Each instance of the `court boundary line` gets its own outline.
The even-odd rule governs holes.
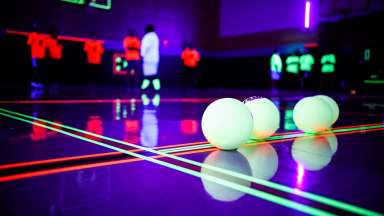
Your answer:
[[[60,133],[85,141],[107,148],[117,151],[119,151],[137,158],[141,158],[141,159],[179,171],[182,173],[188,174],[199,178],[203,178],[209,181],[231,188],[240,191],[258,198],[266,200],[276,204],[290,208],[301,212],[310,214],[315,215],[335,215],[335,214],[309,206],[287,199],[262,191],[252,188],[237,184],[233,182],[199,172],[183,167],[167,162],[163,161],[150,157],[142,155],[107,144],[94,140],[87,139],[78,135],[74,134],[52,127],[38,123],[34,122],[35,124]],[[33,123],[32,121],[15,116],[0,112],[0,115],[24,122],[29,123]]]
[[[311,193],[297,190],[284,185],[248,176],[223,169],[216,167],[211,166],[194,161],[184,158],[164,153],[141,146],[136,145],[118,140],[108,137],[99,135],[85,131],[65,125],[30,116],[12,111],[0,108],[0,111],[6,112],[28,118],[45,122],[68,129],[75,131],[81,132],[87,134],[93,135],[100,138],[118,143],[145,150],[145,151],[160,155],[189,164],[202,167],[219,172],[259,184],[268,187],[288,193],[294,194],[305,198],[314,201],[334,207],[343,210],[349,211],[357,214],[370,215],[380,215],[382,214],[360,207],[356,206],[329,198],[318,195]],[[59,132],[59,129],[53,128],[54,130]],[[17,119],[23,121],[25,119]],[[4,115],[4,113],[0,113],[0,114]],[[380,126],[383,127],[382,123]]]

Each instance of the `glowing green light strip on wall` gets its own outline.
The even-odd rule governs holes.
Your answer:
[[[302,191],[272,182],[256,178],[246,175],[201,163],[191,160],[162,152],[141,146],[136,145],[119,140],[104,136],[96,134],[86,131],[72,127],[38,118],[31,116],[15,112],[0,108],[0,112],[1,111],[8,113],[39,121],[44,122],[64,128],[83,133],[107,140],[147,151],[152,153],[161,155],[167,157],[193,165],[202,167],[226,174],[235,177],[249,181],[268,187],[278,190],[293,194],[337,208],[357,214],[364,215],[382,215],[382,214],[363,208],[329,198],[314,194]],[[370,126],[358,127],[365,129],[370,129],[383,127],[383,125],[379,125],[377,126]],[[292,137],[300,135],[300,136],[304,136],[307,134],[299,133],[301,134],[284,135],[280,137]],[[347,128],[348,129],[338,129],[334,132],[344,132],[351,131],[355,130]],[[2,115],[6,115],[11,118],[8,114],[0,113]],[[82,141],[87,138],[81,137]],[[42,127],[50,127],[48,126],[42,125]],[[63,131],[67,134],[71,134],[71,133]],[[73,134],[73,136],[79,136],[74,134]],[[16,119],[22,121],[24,120]]]
[[[364,80],[363,82],[366,84],[384,84],[384,80]]]
[[[80,5],[84,5],[85,4],[85,0],[60,0],[60,1],[68,3],[76,4]]]
[[[49,129],[69,136],[75,138],[98,145],[116,151],[154,163],[160,165],[191,175],[197,177],[205,179],[224,186],[252,195],[259,198],[264,199],[277,204],[290,208],[294,209],[298,211],[314,215],[334,215],[334,214],[315,208],[302,204],[283,198],[258,190],[234,183],[220,178],[205,174],[163,161],[126,150],[110,145],[94,140],[90,139],[55,128],[15,116],[8,114],[0,112],[0,116],[1,115],[17,120],[35,125]]]
[[[95,8],[105,10],[111,10],[112,6],[112,0],[107,0],[106,4],[98,3],[97,0],[92,0],[88,5]],[[85,0],[60,0],[60,1],[73,4],[81,5],[85,5]]]
[[[101,4],[96,1],[98,0],[92,0],[89,4],[89,6],[100,9],[106,10],[110,10],[112,7],[112,0],[107,0],[107,3],[105,4]]]

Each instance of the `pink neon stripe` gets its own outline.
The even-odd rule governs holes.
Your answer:
[[[310,26],[310,1],[306,1],[305,10],[305,28],[309,28]]]

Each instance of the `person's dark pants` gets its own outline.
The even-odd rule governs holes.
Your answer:
[[[92,85],[96,83],[101,75],[102,71],[102,65],[100,64],[87,64],[86,71],[87,76],[86,77],[87,82]]]
[[[195,87],[197,84],[197,69],[198,68],[194,67],[183,66],[183,70],[181,76],[181,85],[184,87]]]
[[[32,77],[32,82],[38,84],[42,84],[44,81],[43,77],[44,75],[44,65],[45,61],[44,59],[40,59],[32,58],[32,70],[33,68]]]
[[[135,60],[131,61],[128,61],[128,65],[127,70],[128,74],[127,75],[127,83],[130,88],[134,88],[138,86],[139,84],[139,77],[141,64],[139,60]]]

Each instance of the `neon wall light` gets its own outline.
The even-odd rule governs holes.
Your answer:
[[[91,0],[88,6],[99,9],[106,10],[111,10],[112,6],[112,0],[104,0],[103,4],[102,2],[101,4],[100,0]],[[84,5],[86,4],[85,0],[60,0],[60,1],[68,3],[80,5]]]
[[[305,21],[304,25],[306,29],[309,29],[310,25],[310,5],[311,7],[310,1],[306,1],[305,8]]]
[[[114,53],[113,56],[113,66],[112,70],[114,75],[127,75],[128,73],[127,69],[128,65],[128,63],[126,59],[125,60],[125,55],[122,53]]]
[[[60,1],[74,4],[83,5],[85,4],[85,0],[60,0]]]
[[[112,6],[112,0],[106,0],[106,3],[100,3],[96,1],[98,0],[92,0],[89,4],[90,7],[92,7],[105,10],[111,10]]]

